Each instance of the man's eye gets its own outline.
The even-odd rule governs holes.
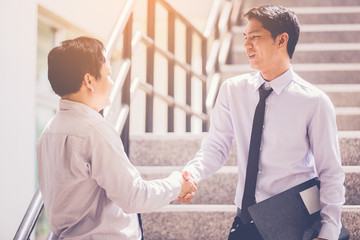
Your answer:
[[[257,38],[261,36],[252,36],[252,39],[256,39]]]

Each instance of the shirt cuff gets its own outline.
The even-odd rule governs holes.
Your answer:
[[[172,174],[165,179],[168,183],[170,186],[172,197],[171,195],[171,200],[175,200],[180,195],[181,189],[181,185],[180,181],[182,177],[182,174],[178,171],[174,171]]]
[[[341,223],[339,228],[335,226],[332,226],[328,224],[323,224],[320,231],[318,238],[323,238],[329,240],[338,240],[339,238],[341,225]]]
[[[199,172],[197,171],[195,167],[191,166],[185,166],[183,170],[182,171],[182,172],[186,171],[191,174],[196,183],[199,183],[201,180],[201,176]]]

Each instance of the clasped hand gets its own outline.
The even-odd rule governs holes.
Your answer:
[[[197,191],[197,184],[195,180],[193,178],[191,174],[190,174],[186,171],[185,170],[182,174],[181,185],[181,191],[178,197],[177,201],[184,203],[189,203],[195,195],[195,191]]]

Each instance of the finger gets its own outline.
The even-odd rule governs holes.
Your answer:
[[[197,183],[194,179],[192,174],[188,172],[187,172],[192,180],[193,180],[193,182],[197,187]]]
[[[186,171],[182,172],[182,174],[183,178],[187,181],[189,181],[191,178],[188,172]]]
[[[192,193],[190,193],[185,196],[183,202],[185,203],[189,203],[193,198],[195,194],[194,192]]]
[[[186,200],[190,198],[191,198],[191,193],[188,193],[183,196],[179,198],[182,198],[184,200]]]
[[[183,198],[186,200],[190,200],[195,196],[195,192],[190,193],[186,194],[187,195]]]
[[[177,200],[179,202],[185,203],[186,202],[185,198],[181,197],[178,197]]]
[[[192,199],[187,200],[183,201],[184,204],[186,204],[190,203]]]
[[[183,197],[178,196],[177,201],[184,203],[190,202],[194,196],[196,194],[193,192],[191,193],[187,193],[186,195],[182,196]]]
[[[188,193],[187,194],[181,195],[178,196],[178,199],[183,200],[185,200],[185,198]]]

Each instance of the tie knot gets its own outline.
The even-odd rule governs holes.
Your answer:
[[[260,86],[259,91],[260,100],[264,101],[270,94],[271,93],[273,89],[271,88],[267,90],[262,87],[261,88]]]

